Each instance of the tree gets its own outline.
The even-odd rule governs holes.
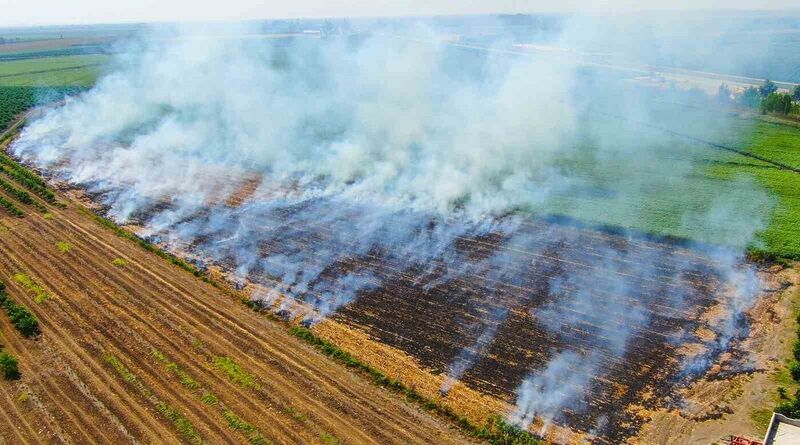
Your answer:
[[[797,85],[794,89],[792,95],[794,100],[799,101],[800,101],[800,85]]]
[[[771,80],[767,79],[759,88],[758,91],[762,97],[766,97],[776,92],[778,87]]]
[[[770,112],[785,115],[789,114],[792,109],[792,99],[790,95],[785,93],[772,93],[761,102],[761,109],[763,113]]]
[[[14,379],[19,378],[20,374],[18,368],[18,364],[17,359],[12,356],[6,352],[2,352],[0,355],[0,370],[3,374],[6,379]]]
[[[747,107],[754,108],[758,107],[760,105],[761,99],[759,92],[755,87],[748,87],[738,98],[740,104]]]

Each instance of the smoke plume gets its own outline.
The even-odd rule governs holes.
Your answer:
[[[682,143],[649,125],[685,130],[697,137],[711,138],[728,130],[724,116],[699,122],[697,113],[675,112],[670,103],[685,99],[681,91],[651,91],[614,72],[588,69],[578,53],[511,55],[499,50],[509,42],[495,41],[487,51],[455,46],[431,27],[419,25],[377,32],[320,38],[310,34],[287,40],[273,39],[248,26],[211,32],[202,28],[158,29],[130,44],[116,58],[113,69],[91,90],[70,100],[28,125],[12,148],[14,154],[91,193],[117,222],[140,224],[143,236],[228,267],[238,278],[268,284],[274,290],[257,296],[266,306],[286,297],[279,308],[314,323],[398,276],[411,276],[425,290],[444,283],[479,279],[488,291],[468,324],[474,338],[451,362],[443,394],[485,355],[513,306],[526,302],[518,288],[529,287],[532,274],[547,277],[544,303],[530,310],[530,317],[563,346],[549,350],[546,364],[528,371],[518,389],[512,420],[526,428],[533,420],[562,421],[564,407],[580,412],[592,385],[627,355],[631,338],[651,335],[652,305],[663,307],[662,317],[688,310],[686,267],[679,255],[665,259],[660,249],[619,249],[611,241],[582,259],[549,260],[578,240],[575,230],[549,229],[532,236],[528,226],[532,215],[566,215],[592,223],[637,228],[619,237],[634,241],[642,230],[696,239],[698,254],[708,255],[722,281],[719,294],[728,309],[709,350],[725,349],[759,290],[756,278],[741,256],[753,240],[770,202],[756,184],[746,179],[711,184],[688,206],[671,193],[696,172],[697,160],[709,157],[709,148]],[[458,243],[486,236],[502,239],[502,246],[480,257],[470,256]],[[575,27],[567,26],[554,41],[573,42]],[[690,362],[686,369],[707,369],[708,363]]]

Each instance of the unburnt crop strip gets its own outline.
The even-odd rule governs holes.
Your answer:
[[[5,293],[5,284],[0,281],[0,304],[9,317],[12,323],[19,332],[26,337],[33,337],[40,334],[39,322],[35,315],[26,307],[15,302]]]
[[[166,402],[159,399],[147,385],[146,385],[115,356],[107,353],[104,357],[105,361],[110,365],[123,380],[134,386],[139,393],[153,404],[158,412],[164,417],[169,420],[179,433],[191,444],[202,444],[203,440],[190,420],[179,411]]]
[[[483,427],[477,426],[464,417],[460,416],[447,407],[422,395],[398,380],[390,378],[383,373],[360,361],[347,352],[335,345],[317,336],[310,329],[292,325],[289,332],[296,337],[301,339],[335,360],[368,376],[374,384],[391,390],[404,396],[407,400],[415,403],[430,412],[454,422],[460,426],[462,430],[474,437],[485,440],[494,445],[538,445],[543,442],[527,431],[508,423],[500,416],[491,416]]]
[[[156,349],[153,349],[150,354],[165,366],[163,367],[171,374],[177,376],[182,386],[183,386],[199,397],[204,404],[218,408],[230,429],[240,432],[247,437],[248,442],[253,445],[268,445],[272,443],[262,436],[258,429],[244,420],[228,407],[220,401],[218,397],[209,391],[202,388],[198,382],[164,354]],[[226,363],[232,363],[232,361],[226,361]]]
[[[0,172],[4,173],[21,185],[42,198],[49,203],[55,203],[55,195],[48,187],[45,181],[36,174],[17,162],[5,153],[0,153]]]
[[[1,206],[12,215],[20,218],[25,216],[24,212],[17,207],[14,203],[4,197],[0,196],[0,206]]]
[[[50,298],[50,294],[40,285],[34,281],[26,275],[22,273],[18,273],[14,275],[14,280],[21,284],[21,285],[34,294],[34,301],[37,303],[42,303]]]

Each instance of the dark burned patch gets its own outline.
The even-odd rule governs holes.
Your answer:
[[[365,243],[368,247],[355,251],[351,243],[362,235],[350,218],[358,219],[358,210],[346,209],[329,221],[312,221],[302,214],[325,216],[313,199],[293,206],[257,208],[246,225],[238,221],[240,209],[197,213],[173,226],[178,233],[182,227],[200,227],[186,243],[192,250],[231,271],[240,269],[245,258],[249,280],[269,286],[286,278],[273,271],[289,269],[294,277],[313,270],[312,278],[299,284],[284,281],[285,291],[312,305],[324,305],[331,291],[328,284],[354,277],[367,285],[333,317],[415,357],[424,367],[447,374],[453,361],[465,350],[476,350],[460,380],[472,388],[514,403],[516,389],[528,375],[542,371],[557,352],[570,351],[581,357],[594,357],[594,364],[572,363],[570,373],[589,376],[587,387],[578,388],[583,403],[570,403],[556,417],[556,421],[576,430],[598,434],[597,444],[617,444],[638,432],[643,420],[627,410],[633,405],[655,408],[671,401],[683,366],[678,361],[678,349],[701,325],[698,315],[715,303],[715,295],[720,279],[713,263],[679,241],[596,230],[565,219],[527,220],[512,233],[463,234],[454,237],[445,257],[430,256],[421,265],[377,242]],[[417,225],[413,237],[442,229],[441,222]],[[616,327],[631,330],[622,348],[614,347]],[[394,229],[391,222],[378,233],[388,237]],[[494,334],[489,341],[479,340],[487,330]],[[291,263],[288,269],[274,267],[280,261]],[[552,313],[564,320],[555,324]],[[574,298],[580,292],[591,298]]]
[[[408,270],[403,276],[387,274],[381,287],[362,294],[334,316],[337,320],[367,332],[376,339],[405,351],[436,372],[447,373],[449,365],[462,350],[474,344],[485,328],[496,328],[495,339],[461,378],[468,386],[513,402],[516,390],[528,373],[545,367],[554,352],[569,349],[584,355],[597,348],[598,326],[624,321],[623,311],[636,304],[647,319],[635,327],[622,355],[602,348],[598,375],[584,391],[587,403],[574,410],[567,408],[561,413],[560,422],[580,431],[600,433],[597,443],[619,443],[637,432],[644,421],[626,410],[633,404],[654,408],[665,400],[674,389],[681,365],[677,361],[678,332],[694,332],[699,325],[694,316],[714,302],[714,292],[718,281],[713,268],[700,257],[688,256],[673,245],[639,241],[573,228],[556,229],[552,226],[529,225],[531,238],[544,240],[529,252],[519,249],[508,255],[507,263],[495,265],[505,270],[496,281],[491,269],[470,277],[449,280],[428,288],[425,279]],[[592,310],[569,300],[568,289],[554,293],[552,283],[567,275],[580,282],[583,269],[600,266],[616,261],[607,279],[616,279],[612,274],[633,275],[625,292],[617,295],[599,291],[595,298],[615,299],[620,302],[601,313],[582,313],[576,325],[565,325],[556,330],[546,328],[536,316],[538,308],[566,306],[577,312]],[[457,240],[457,248],[465,251],[467,258],[485,259],[507,247],[505,238],[496,236]],[[381,258],[359,258],[358,263],[379,275],[383,270]],[[653,271],[646,276],[636,276],[639,260],[653,263]],[[553,230],[573,230],[570,234],[551,235]],[[496,309],[502,309],[505,316],[495,320]],[[609,252],[619,254],[625,261],[609,257]],[[592,283],[577,283],[591,290]],[[571,369],[575,374],[591,370]],[[548,239],[571,240],[552,243]],[[595,272],[586,279],[598,279]],[[597,282],[597,290],[607,287]],[[645,400],[646,391],[653,395]]]

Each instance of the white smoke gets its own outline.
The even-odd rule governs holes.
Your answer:
[[[473,52],[449,46],[434,30],[419,26],[394,33],[273,41],[246,26],[227,30],[225,36],[204,36],[203,28],[160,30],[133,44],[115,60],[115,70],[87,92],[28,125],[12,148],[14,154],[96,194],[117,222],[139,222],[144,234],[174,246],[192,246],[193,252],[229,267],[240,278],[272,283],[274,290],[256,297],[266,303],[281,301],[281,309],[293,311],[301,300],[314,310],[305,317],[312,323],[399,275],[414,276],[423,289],[479,277],[489,289],[469,330],[475,339],[452,359],[443,393],[486,355],[509,312],[495,306],[513,307],[526,297],[508,287],[526,287],[540,259],[579,240],[571,231],[545,230],[532,237],[524,222],[530,214],[568,212],[594,222],[604,211],[623,215],[620,224],[634,226],[666,212],[652,207],[653,193],[693,174],[698,154],[677,149],[674,141],[640,123],[689,124],[678,115],[664,122],[651,101],[599,76],[590,76],[570,57],[509,57],[503,53]],[[591,385],[627,353],[630,340],[647,332],[652,317],[647,308],[655,302],[680,312],[687,298],[681,258],[661,259],[662,249],[642,249],[629,255],[610,244],[601,246],[573,270],[555,273],[547,281],[549,300],[530,314],[550,335],[570,346],[549,352],[549,361],[529,372],[519,387],[513,420],[526,428],[535,417],[558,422],[566,406],[579,413]],[[758,289],[752,270],[742,264],[741,253],[764,223],[751,215],[765,213],[765,197],[755,184],[740,180],[719,186],[740,191],[693,209],[670,209],[686,236],[724,246],[711,252],[718,276],[737,292],[727,294],[731,322],[719,327],[720,339],[731,338],[741,314],[753,301]],[[489,234],[501,236],[505,244],[482,259],[471,259],[456,243]],[[259,187],[239,206],[222,204],[239,189],[245,176],[258,179]],[[665,260],[674,271],[663,295],[650,292]],[[591,197],[594,192],[618,197],[599,206]],[[599,108],[620,115],[621,119],[594,111]]]

